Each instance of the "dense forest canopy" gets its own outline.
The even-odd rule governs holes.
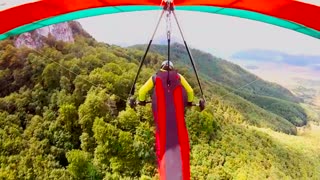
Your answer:
[[[131,109],[126,102],[143,51],[133,48],[124,48],[97,42],[93,38],[77,36],[74,43],[67,43],[48,38],[44,47],[40,49],[15,48],[11,39],[0,42],[0,169],[0,179],[157,179],[157,175],[154,142],[154,125],[150,105]],[[200,113],[196,107],[187,109],[186,120],[191,146],[191,175],[193,179],[320,179],[320,167],[319,144],[308,145],[304,150],[294,144],[285,144],[294,136],[286,134],[298,134],[295,125],[305,124],[306,116],[297,104],[285,104],[298,102],[290,95],[280,96],[281,92],[271,98],[259,94],[257,99],[247,91],[233,92],[228,83],[222,84],[209,78],[212,75],[202,72],[204,89],[208,100],[206,109]],[[137,88],[141,86],[157,69],[165,58],[164,54],[153,52],[147,56],[146,63],[139,77]],[[179,71],[186,77],[199,97],[199,90],[194,76],[189,68],[182,68],[182,62]],[[267,103],[277,103],[278,107],[264,107]],[[297,141],[301,146],[308,141]],[[290,114],[283,114],[291,107]],[[288,141],[280,141],[277,136]]]

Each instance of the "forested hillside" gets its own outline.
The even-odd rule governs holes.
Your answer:
[[[125,104],[143,51],[135,49],[126,49],[97,42],[90,38],[77,36],[74,43],[61,42],[48,38],[45,46],[41,49],[15,48],[11,40],[0,41],[0,179],[130,179],[158,179],[154,146],[154,125],[150,105],[133,110]],[[191,179],[320,179],[320,161],[318,141],[310,140],[313,146],[307,146],[303,149],[283,142],[278,137],[292,139],[301,137],[274,132],[263,128],[268,128],[296,135],[296,127],[284,118],[268,111],[233,93],[229,89],[207,79],[203,83],[208,100],[206,109],[200,113],[196,107],[187,109],[186,121],[191,145]],[[166,56],[152,52],[148,57],[137,84],[137,89],[154,73]],[[197,87],[195,77],[188,69],[181,69],[193,87]],[[297,143],[310,142],[306,136],[306,141],[293,141]]]

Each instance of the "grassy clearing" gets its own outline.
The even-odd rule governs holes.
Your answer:
[[[267,133],[269,135],[276,140],[285,145],[289,147],[300,151],[300,150],[306,153],[313,153],[320,158],[320,153],[319,155],[320,147],[320,125],[316,125],[318,124],[311,122],[307,124],[309,125],[303,126],[305,127],[298,128],[298,135],[296,136],[274,131],[269,129],[253,127],[254,126],[250,127],[259,131]],[[320,164],[320,160],[319,158],[319,162]]]
[[[320,173],[320,153],[319,155],[320,147],[320,127],[317,123],[311,122],[307,124],[309,125],[303,126],[305,127],[298,128],[298,134],[297,136],[285,134],[280,132],[276,132],[269,129],[253,127],[250,128],[252,128],[265,133],[272,137],[275,141],[277,141],[282,144],[284,146],[303,154],[307,157],[313,159],[313,160],[317,165]]]

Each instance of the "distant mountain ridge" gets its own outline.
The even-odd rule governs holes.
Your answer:
[[[258,94],[278,98],[295,102],[301,101],[302,100],[296,97],[287,89],[275,83],[267,82],[263,80],[257,76],[245,70],[238,65],[204,52],[196,49],[191,49],[192,54],[199,72],[200,73],[207,78],[214,81],[230,87],[236,89],[240,87],[245,86],[241,89],[250,93]],[[183,44],[174,43],[171,48],[171,52],[170,56],[172,61],[185,65],[191,68],[190,60]],[[167,47],[164,45],[152,45],[149,51],[157,52],[165,56],[167,55]],[[144,49],[144,45],[136,45],[130,47],[135,48]]]
[[[289,90],[275,83],[268,82],[249,72],[237,65],[223,59],[214,56],[196,49],[191,49],[197,68],[202,79],[207,81],[216,83],[237,95],[267,111],[271,112],[282,117],[297,126],[305,125],[307,121],[307,117],[302,107],[297,103],[302,102],[302,99],[297,97]],[[190,60],[184,46],[175,42],[171,47],[171,53],[170,51],[171,60],[177,65],[179,70],[188,67],[189,71],[193,71],[190,64]],[[152,45],[149,51],[159,53],[165,57],[167,56],[167,45]],[[145,49],[145,45],[137,45],[130,47],[132,48]]]
[[[239,59],[243,59],[255,61],[260,61],[273,62],[284,63],[289,65],[300,66],[312,66],[314,70],[320,70],[320,56],[312,55],[293,55],[285,53],[279,51],[269,50],[255,49],[251,49],[249,50],[241,51],[236,53],[231,56],[231,58]]]

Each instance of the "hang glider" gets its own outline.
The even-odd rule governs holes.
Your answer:
[[[49,25],[81,18],[106,14],[126,12],[152,10],[161,10],[164,3],[160,0],[95,0],[9,0],[0,4],[0,40],[3,39]],[[175,10],[183,10],[204,12],[239,17],[263,22],[275,25],[292,30],[320,39],[320,3],[316,0],[174,0]]]

